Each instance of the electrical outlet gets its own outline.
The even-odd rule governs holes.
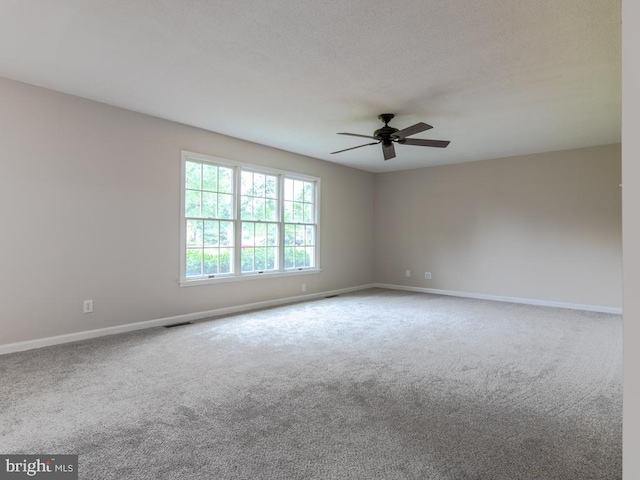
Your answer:
[[[407,278],[408,277],[411,277],[411,272],[410,270],[406,270],[405,274]]]
[[[84,300],[83,305],[83,313],[92,313],[93,311],[93,300]]]
[[[431,272],[425,272],[425,279],[431,279],[432,277]]]
[[[302,285],[301,283],[301,288],[302,292],[306,292],[307,288],[305,283],[303,283]]]

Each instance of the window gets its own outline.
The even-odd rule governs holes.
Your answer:
[[[253,171],[241,170],[240,214],[242,235],[241,246],[241,272],[254,272],[275,271],[279,270],[279,245],[281,245],[279,231],[279,179],[277,175],[266,174]]]
[[[285,268],[306,267],[314,267],[315,249],[315,202],[314,198],[315,186],[314,182],[302,180],[285,176],[284,181],[284,256]]]
[[[318,217],[319,179],[298,174],[239,163],[188,152],[182,152],[181,264],[181,284],[191,284],[248,278],[264,275],[302,273],[314,273],[318,271]]]

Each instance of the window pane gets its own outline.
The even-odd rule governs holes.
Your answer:
[[[277,200],[267,200],[265,204],[265,221],[278,221],[278,205]]]
[[[187,249],[186,256],[186,276],[197,276],[202,275],[202,249]]]
[[[304,245],[305,241],[305,227],[301,225],[296,225],[295,240],[295,244],[298,245]]]
[[[267,248],[267,258],[266,260],[267,264],[266,268],[270,270],[277,269],[278,267],[278,248],[276,247],[269,247],[271,248]]]
[[[294,202],[293,205],[294,212],[293,217],[293,221],[296,222],[301,222],[304,220],[303,211],[303,204],[298,202]]]
[[[204,246],[218,246],[220,242],[219,227],[219,222],[215,221],[204,221]]]
[[[294,197],[293,199],[298,202],[302,202],[304,197],[303,193],[303,189],[304,183],[301,181],[295,180],[293,188],[294,188],[294,192],[293,193]]]
[[[287,224],[285,226],[284,241],[284,245],[286,246],[290,246],[295,245],[295,225]]]
[[[221,246],[226,247],[232,247],[234,244],[234,222],[220,222],[220,230],[219,241]]]
[[[293,207],[293,203],[285,200],[284,205],[284,221],[286,222],[290,222],[294,221]]]
[[[234,219],[233,210],[233,195],[219,194],[218,197],[218,218],[225,219]]]
[[[228,249],[222,248],[220,249],[219,264],[219,273],[232,273],[232,267],[233,249],[229,248]]]
[[[257,220],[265,220],[265,207],[264,200],[260,198],[254,198],[253,201],[253,209],[254,219]]]
[[[255,224],[247,222],[242,222],[242,247],[255,246],[255,235],[254,230]]]
[[[270,246],[277,246],[278,244],[278,225],[274,224],[268,224],[267,229],[267,245]]]
[[[295,266],[298,267],[303,267],[307,265],[308,265],[308,263],[306,257],[306,249],[303,247],[296,247],[295,254]]]
[[[294,199],[294,181],[291,179],[286,178],[284,181],[284,200],[289,201],[293,201]]]
[[[201,217],[201,192],[199,191],[187,190],[185,194],[185,217]]]
[[[278,184],[276,176],[267,176],[266,180],[265,191],[265,197],[273,199],[277,198],[277,184]]]
[[[247,196],[248,195],[252,195],[253,187],[253,172],[241,171],[241,195]]]
[[[267,266],[266,257],[266,253],[267,249],[264,247],[255,249],[254,266],[255,270],[263,271],[266,270],[266,264]]]
[[[202,181],[202,189],[210,191],[217,191],[217,183],[218,167],[211,165],[203,164]]]
[[[218,192],[233,194],[233,169],[224,167],[219,167],[218,188]]]
[[[256,246],[262,246],[266,245],[267,241],[267,225],[263,223],[255,224],[254,237],[254,241]]]
[[[253,203],[251,197],[241,196],[241,219],[246,220],[253,220]]]
[[[242,231],[241,272],[273,270],[278,267],[278,225],[265,223],[253,222],[242,222]]]
[[[312,182],[304,182],[304,199],[303,197],[304,202],[309,203],[313,203],[314,201],[313,195],[314,187],[313,189],[314,185]]]
[[[204,249],[204,259],[203,266],[204,266],[203,270],[205,275],[218,274],[218,249]]]
[[[199,190],[201,187],[201,170],[202,166],[200,163],[190,162],[185,162],[185,187],[188,189],[195,189]]]
[[[311,267],[315,266],[315,248],[313,247],[307,247],[306,250],[306,262],[305,266]]]
[[[306,226],[306,245],[309,246],[315,246],[315,227],[313,226]]]
[[[241,272],[254,271],[253,264],[253,255],[254,251],[253,247],[243,247],[241,253]]]
[[[294,261],[294,252],[295,248],[293,247],[285,247],[284,250],[284,268],[292,268],[295,266]]]
[[[241,219],[245,220],[268,221],[277,221],[278,217],[277,182],[279,177],[256,172],[243,171],[241,174]]]
[[[217,193],[202,192],[202,217],[213,218],[217,217]]]
[[[314,216],[313,205],[311,204],[304,204],[304,215],[303,222],[306,223],[313,223],[314,221]]]
[[[252,194],[254,196],[261,197],[265,197],[265,175],[260,173],[254,173],[254,190]]]
[[[186,243],[188,247],[202,247],[203,243],[203,222],[200,220],[187,220],[186,225]]]

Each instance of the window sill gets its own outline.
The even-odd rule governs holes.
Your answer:
[[[306,269],[282,272],[270,272],[251,274],[247,274],[235,276],[222,276],[214,278],[208,278],[189,280],[182,280],[178,282],[181,287],[187,287],[218,284],[222,283],[241,282],[245,281],[258,280],[268,278],[279,278],[292,276],[316,274],[321,272],[321,268],[315,268],[313,269]]]

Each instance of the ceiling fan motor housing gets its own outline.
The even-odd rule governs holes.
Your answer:
[[[387,145],[391,144],[392,140],[391,135],[400,130],[396,128],[385,126],[374,132],[373,136],[379,140],[383,141],[383,144]]]
[[[385,126],[375,131],[373,135],[376,139],[382,141],[383,145],[388,146],[392,144],[392,134],[396,133],[399,129],[388,126],[388,122],[389,122],[393,119],[395,115],[390,113],[385,113],[378,116],[381,121],[385,123]]]

